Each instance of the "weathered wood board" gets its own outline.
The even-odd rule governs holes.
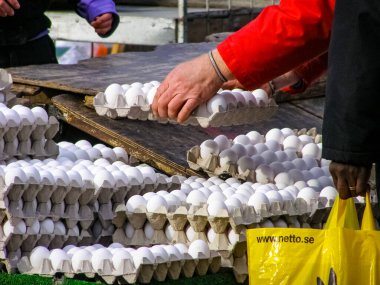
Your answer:
[[[172,124],[162,124],[152,121],[144,121],[124,119],[113,120],[107,117],[98,116],[94,110],[84,107],[79,96],[66,94],[62,94],[52,98],[53,105],[62,113],[62,118],[71,125],[99,139],[112,146],[119,146],[123,147],[131,154],[138,159],[168,174],[193,175],[198,174],[189,168],[186,159],[186,152],[192,147],[200,144],[205,140],[222,133],[233,139],[238,134],[246,133],[252,130],[256,130],[264,134],[270,129],[275,127],[280,128],[288,127],[294,129],[311,128],[316,127],[319,133],[321,129],[322,120],[308,111],[304,111],[293,104],[287,103],[282,103],[274,117],[270,120],[247,125],[216,128],[205,128]],[[318,104],[324,103],[319,98],[308,99]],[[302,102],[300,99],[299,106]]]

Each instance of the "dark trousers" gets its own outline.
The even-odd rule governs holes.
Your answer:
[[[15,67],[20,66],[53,63],[57,63],[54,41],[47,35],[41,38],[26,43],[22,45],[0,46],[0,68]]]

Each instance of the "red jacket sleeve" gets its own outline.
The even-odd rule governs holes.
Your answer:
[[[310,0],[306,1],[292,0],[282,0],[279,5],[268,6],[252,21],[241,29],[230,36],[217,46],[219,53],[230,70],[242,85],[248,88],[256,88],[266,82],[295,68],[327,51],[330,37],[335,0]]]

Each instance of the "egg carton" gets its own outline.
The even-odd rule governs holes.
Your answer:
[[[218,155],[211,155],[203,159],[200,154],[200,145],[196,145],[191,148],[186,152],[186,156],[187,162],[190,168],[196,171],[206,173],[209,177],[216,176],[226,176],[235,177],[242,180],[247,181],[256,182],[255,170],[244,169],[240,169],[238,164],[229,162],[221,166],[220,161]],[[316,128],[307,129],[306,128],[298,130],[298,129],[293,130],[298,136],[303,135],[307,135],[313,138],[315,143],[320,143],[322,139],[321,135],[317,133]],[[301,153],[297,151],[297,157],[302,157]]]
[[[226,111],[222,111],[221,109],[217,112],[210,114],[203,108],[198,108],[186,121],[180,124],[187,125],[200,126],[204,128],[209,127],[216,127],[236,125],[246,124],[269,119],[274,115],[278,108],[278,106],[272,98],[267,105],[258,107],[252,103],[249,105],[238,104],[238,108],[230,106]],[[155,117],[151,111],[150,105],[113,108],[107,106],[105,99],[105,94],[102,92],[98,92],[94,98],[94,106],[98,115],[105,116],[115,119],[122,118],[157,121],[160,123],[169,123],[178,124],[175,120],[160,119]]]
[[[129,259],[123,259],[116,268],[111,259],[103,259],[98,268],[94,268],[90,260],[82,260],[78,268],[74,271],[71,260],[63,260],[53,268],[52,261],[48,258],[43,258],[39,268],[34,268],[31,263],[30,256],[23,256],[17,263],[17,270],[23,274],[36,274],[50,277],[59,273],[71,278],[80,276],[84,276],[88,279],[101,278],[106,284],[134,284],[137,282],[144,284],[150,283],[153,279],[160,282],[166,279],[176,280],[180,278],[181,273],[188,278],[192,277],[197,274],[200,275],[205,275],[207,272],[214,273],[218,272],[220,268],[220,256],[211,250],[210,257],[205,257],[203,253],[199,253],[197,258],[193,258],[188,254],[184,254],[183,260],[171,254],[169,262],[161,258],[156,258],[153,262],[147,258],[143,257],[140,265],[136,268],[133,262]]]

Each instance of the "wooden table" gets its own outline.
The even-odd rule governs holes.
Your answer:
[[[200,43],[198,44],[174,44],[162,46],[151,52],[136,52],[116,54],[105,57],[86,60],[75,65],[63,65],[53,64],[13,68],[7,69],[12,75],[15,85],[45,90],[47,94],[54,94],[50,97],[52,105],[60,112],[60,119],[88,134],[95,137],[112,146],[121,146],[138,159],[168,174],[193,175],[200,175],[189,168],[186,159],[186,152],[192,147],[201,143],[205,140],[222,133],[233,139],[238,134],[246,133],[252,130],[256,130],[263,133],[274,127],[281,128],[286,127],[298,129],[316,127],[319,133],[321,129],[324,99],[321,87],[307,100],[298,95],[299,99],[287,100],[282,99],[277,112],[270,120],[239,126],[215,128],[205,128],[190,126],[183,126],[172,124],[162,124],[150,121],[141,121],[124,119],[114,120],[104,117],[98,116],[92,108],[86,107],[83,103],[86,96],[90,98],[107,87],[111,83],[118,83],[147,82],[153,80],[161,81],[176,64],[205,52],[214,47],[216,43]]]

